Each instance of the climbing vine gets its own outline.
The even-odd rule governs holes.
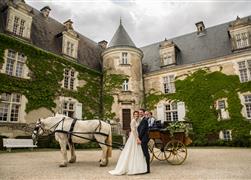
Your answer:
[[[4,34],[0,34],[0,67],[2,67],[4,60],[4,53],[5,49],[11,49],[17,52],[22,53],[27,56],[27,60],[26,64],[30,70],[29,79],[24,79],[0,73],[0,93],[19,93],[24,95],[28,100],[26,107],[26,113],[41,107],[44,107],[52,111],[56,106],[55,101],[54,103],[55,98],[59,96],[72,97],[78,100],[82,105],[83,118],[88,119],[101,117],[103,119],[112,119],[115,114],[111,112],[112,105],[114,101],[113,96],[117,89],[121,89],[121,85],[125,78],[125,76],[118,74],[108,74],[106,71],[102,73],[92,70],[85,66],[56,55],[35,47],[14,37],[11,37]],[[74,68],[78,73],[78,80],[82,80],[85,82],[83,86],[77,88],[77,92],[62,88],[60,82],[63,80],[64,68]]]
[[[28,100],[26,107],[26,112],[28,112],[41,107],[44,107],[52,111],[56,106],[54,101],[57,96],[67,96],[75,98],[82,104],[84,117],[91,118],[94,116],[99,116],[100,112],[100,98],[101,90],[100,86],[102,74],[96,71],[90,69],[84,66],[56,55],[37,48],[27,43],[0,33],[0,67],[4,62],[4,53],[5,49],[11,49],[17,52],[22,53],[27,57],[26,65],[27,65],[30,71],[29,75],[30,79],[24,79],[11,76],[1,73],[0,76],[1,81],[0,86],[0,93],[6,92],[11,93],[19,93],[24,95]],[[61,88],[60,82],[63,80],[64,68],[73,68],[79,72],[78,79],[84,81],[85,85],[77,89],[77,91],[72,91]]]
[[[115,95],[121,90],[121,86],[123,82],[127,77],[127,76],[120,74],[110,74],[106,69],[103,74],[103,84],[102,95],[103,117],[105,119],[113,119],[116,113],[112,112],[112,105],[114,102],[114,95]]]
[[[198,71],[187,77],[183,80],[177,80],[175,83],[176,89],[176,93],[172,94],[165,94],[152,90],[146,95],[146,104],[149,109],[153,109],[159,101],[163,99],[168,100],[176,100],[185,102],[187,108],[186,117],[188,119],[192,122],[194,135],[194,140],[193,141],[195,145],[217,144],[221,144],[222,142],[218,140],[220,130],[232,130],[233,142],[228,142],[226,144],[250,146],[250,137],[251,123],[246,120],[241,114],[242,106],[237,92],[244,92],[251,91],[251,82],[240,83],[238,76],[234,75],[226,75],[219,71],[215,72],[211,72],[204,70],[198,70]],[[227,98],[228,110],[230,116],[230,120],[224,120],[218,121],[218,113],[215,107],[215,101],[221,98]],[[240,145],[240,140],[243,141]]]

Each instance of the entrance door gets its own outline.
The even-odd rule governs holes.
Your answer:
[[[131,110],[129,109],[122,109],[122,114],[123,126],[123,130],[130,130],[130,126],[131,116]]]

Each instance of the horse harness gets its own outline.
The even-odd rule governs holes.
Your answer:
[[[94,142],[96,142],[100,144],[106,145],[106,146],[118,148],[122,150],[122,149],[124,146],[124,145],[117,143],[113,142],[112,144],[114,145],[105,144],[107,143],[100,142],[91,138],[80,136],[85,134],[89,134],[96,135],[94,134],[101,135],[108,137],[109,135],[105,133],[101,132],[102,127],[102,123],[100,119],[98,125],[95,129],[94,132],[73,132],[76,122],[81,119],[79,119],[73,118],[73,120],[71,124],[70,129],[69,131],[65,131],[63,128],[64,126],[64,122],[65,118],[64,116],[61,120],[50,128],[49,127],[49,132],[50,130],[52,135],[53,134],[57,132],[62,133],[68,134],[67,135],[68,139],[70,144],[72,144],[72,136],[78,137],[84,139]],[[61,124],[62,129],[57,129],[57,128],[62,121],[62,126]],[[43,130],[45,129],[41,127],[39,123],[39,127],[43,129]],[[38,128],[37,126],[35,129]],[[116,145],[118,146],[113,146]]]
[[[102,123],[100,119],[98,125],[95,129],[94,131],[96,132],[75,132],[73,131],[76,123],[76,122],[81,119],[79,119],[73,118],[73,120],[71,124],[70,129],[69,131],[65,131],[63,128],[64,127],[64,123],[65,117],[63,117],[63,119],[58,122],[58,123],[53,126],[54,128],[54,129],[53,133],[58,132],[62,133],[66,133],[67,134],[69,143],[72,144],[72,136],[74,136],[88,140],[92,140],[92,139],[81,136],[80,135],[83,134],[89,134],[96,135],[94,134],[102,135],[108,137],[109,135],[105,133],[101,132],[102,127]],[[57,131],[56,129],[59,125],[62,121],[62,128],[61,130],[58,129]],[[77,134],[81,134],[79,135]]]
[[[69,132],[72,133],[77,120],[78,119],[74,118],[73,119]],[[67,134],[69,143],[72,144],[72,135],[71,134]]]

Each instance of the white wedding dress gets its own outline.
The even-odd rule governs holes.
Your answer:
[[[139,124],[135,119],[132,119],[131,124],[130,122],[131,132],[127,141],[121,153],[115,169],[108,172],[113,175],[117,175],[130,174],[128,175],[145,173],[147,170],[147,166],[145,158],[140,144],[137,144],[137,140],[136,139],[138,136],[137,128]]]

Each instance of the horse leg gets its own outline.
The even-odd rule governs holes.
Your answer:
[[[76,157],[74,144],[72,143],[70,144],[69,142],[69,147],[71,154],[71,160],[70,158],[69,163],[75,163],[76,161]]]
[[[65,140],[63,140],[62,136],[61,136],[57,138],[59,142],[61,150],[62,158],[63,156],[63,162],[58,166],[61,167],[66,167],[67,165],[68,160],[67,159],[67,147],[66,149],[67,144]]]
[[[102,144],[99,144],[100,148],[101,146],[102,152],[102,157],[99,162],[100,162],[100,167],[108,166],[107,165],[107,157],[106,159],[107,151],[108,149],[106,145]],[[105,143],[105,137],[103,135],[99,135],[98,134],[94,135],[95,138],[98,142]]]
[[[100,167],[104,167],[107,166],[108,163],[107,152],[108,149],[106,145],[100,144],[99,144],[102,150],[102,158],[100,160]]]

